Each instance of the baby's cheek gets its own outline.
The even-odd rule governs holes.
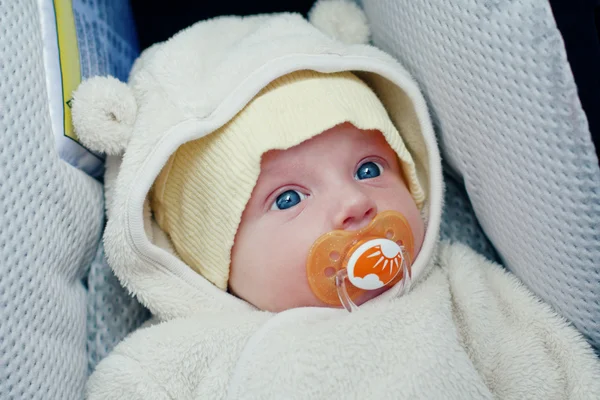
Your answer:
[[[305,275],[305,264],[308,251],[299,247],[294,238],[290,237],[283,240],[281,238],[271,241],[269,256],[269,260],[264,260],[271,264],[270,270],[274,276],[276,276],[278,281],[286,281],[296,279],[300,276]]]
[[[272,283],[271,290],[273,290],[274,295],[270,309],[271,311],[278,312],[293,308],[311,306],[316,305],[311,292],[307,284],[304,283],[303,277],[300,279],[287,279],[278,281]]]
[[[282,236],[273,240],[270,260],[264,260],[270,264],[270,272],[268,277],[265,277],[265,282],[269,287],[271,292],[275,295],[273,300],[275,311],[280,311],[294,307],[318,305],[316,297],[312,293],[308,284],[306,273],[306,261],[309,249],[312,243],[308,244],[302,238],[286,236]]]

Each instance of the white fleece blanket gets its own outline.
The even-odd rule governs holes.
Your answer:
[[[274,314],[256,311],[244,313],[204,313],[148,327],[139,331],[118,346],[112,354],[102,362],[88,383],[88,399],[325,399],[369,398],[376,399],[600,399],[600,367],[588,344],[546,305],[535,298],[512,276],[462,245],[443,245],[429,275],[409,295],[365,304],[355,313],[331,309],[305,308]]]

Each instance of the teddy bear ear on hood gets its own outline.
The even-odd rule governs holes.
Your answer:
[[[72,115],[75,131],[82,144],[91,150],[109,155],[117,155],[123,152],[127,145],[132,134],[137,112],[137,106],[135,98],[129,86],[115,78],[110,76],[101,77],[97,76],[83,81],[73,94],[73,100]]]
[[[369,42],[370,34],[367,18],[364,12],[354,1],[348,0],[318,0],[309,11],[308,18],[311,23],[321,31],[342,42],[348,44],[366,44]]]

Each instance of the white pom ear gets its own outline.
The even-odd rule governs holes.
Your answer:
[[[315,26],[325,33],[347,44],[365,44],[369,42],[370,33],[366,16],[361,8],[355,2],[348,0],[318,0],[309,12],[309,21]]]
[[[129,86],[113,77],[94,77],[82,82],[73,94],[73,101],[72,114],[75,131],[82,144],[91,150],[112,155],[117,155],[125,149],[131,136],[137,112],[137,104]]]

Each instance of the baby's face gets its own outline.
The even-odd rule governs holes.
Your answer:
[[[306,263],[309,251],[314,241],[323,234],[335,230],[357,230],[369,224],[376,214],[386,210],[394,210],[403,213],[411,226],[415,242],[415,255],[420,251],[424,234],[424,225],[419,212],[404,182],[396,154],[379,131],[363,131],[345,122],[299,145],[284,151],[270,151],[262,157],[260,176],[242,217],[233,248],[229,285],[232,293],[261,309],[276,312],[303,306],[327,306],[316,298],[309,286],[306,274]],[[368,292],[355,302],[359,305],[383,292],[385,288],[377,291]]]

